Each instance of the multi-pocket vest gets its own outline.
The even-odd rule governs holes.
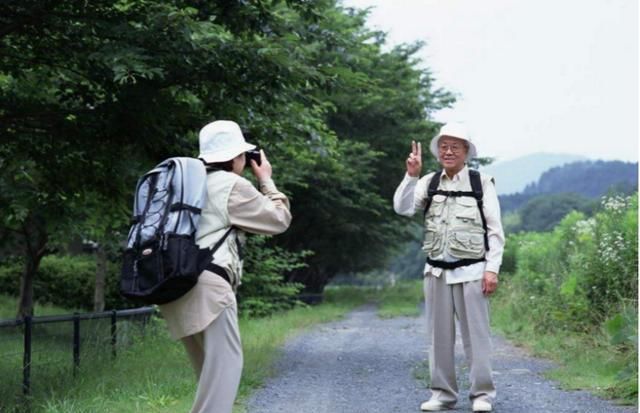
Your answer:
[[[480,174],[478,171],[469,169],[470,191],[447,191],[440,188],[440,179],[442,171],[436,172],[429,183],[424,215],[425,234],[423,248],[427,256],[427,261],[431,266],[447,269],[452,269],[484,261],[486,253],[489,249],[486,222],[483,210],[483,192]]]

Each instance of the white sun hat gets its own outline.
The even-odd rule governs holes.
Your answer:
[[[430,146],[430,150],[436,159],[439,159],[439,153],[438,146],[440,138],[445,137],[451,137],[461,139],[467,142],[469,146],[466,160],[468,161],[473,158],[477,157],[477,150],[474,144],[471,140],[468,132],[465,126],[460,123],[447,123],[441,127],[439,132],[431,141]]]
[[[199,133],[199,137],[200,153],[198,157],[207,163],[226,162],[245,152],[256,148],[256,146],[246,142],[239,125],[235,122],[226,120],[219,120],[210,123],[203,127]]]

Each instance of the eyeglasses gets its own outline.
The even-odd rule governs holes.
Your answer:
[[[463,145],[454,144],[452,145],[442,144],[444,145],[439,145],[439,151],[442,153],[447,153],[450,149],[452,153],[457,154],[461,152],[464,147]]]

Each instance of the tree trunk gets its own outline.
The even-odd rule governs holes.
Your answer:
[[[33,316],[33,281],[38,265],[34,263],[32,257],[26,257],[26,260],[20,283],[20,293],[16,318],[21,319],[27,316]]]
[[[25,265],[22,275],[20,286],[20,294],[16,318],[20,319],[25,317],[34,315],[33,309],[34,303],[33,282],[41,261],[45,254],[48,235],[43,224],[30,215],[22,226],[22,233],[24,240]]]
[[[101,312],[105,310],[105,290],[107,266],[107,255],[102,243],[100,243],[96,250],[96,270],[95,279],[94,302],[94,311]]]
[[[325,286],[329,281],[330,278],[327,275],[327,268],[313,266],[311,267],[306,267],[296,271],[293,271],[288,280],[290,282],[295,282],[302,283],[304,286],[303,293],[322,294]]]

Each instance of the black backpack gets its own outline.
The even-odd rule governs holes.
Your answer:
[[[120,291],[122,295],[138,303],[147,304],[165,304],[182,296],[195,285],[201,272],[211,263],[213,254],[224,241],[232,229],[231,227],[212,249],[200,249],[194,240],[201,211],[207,199],[206,170],[202,161],[192,158],[171,158],[162,162],[141,177],[136,185],[132,222],[124,252],[120,283]]]

